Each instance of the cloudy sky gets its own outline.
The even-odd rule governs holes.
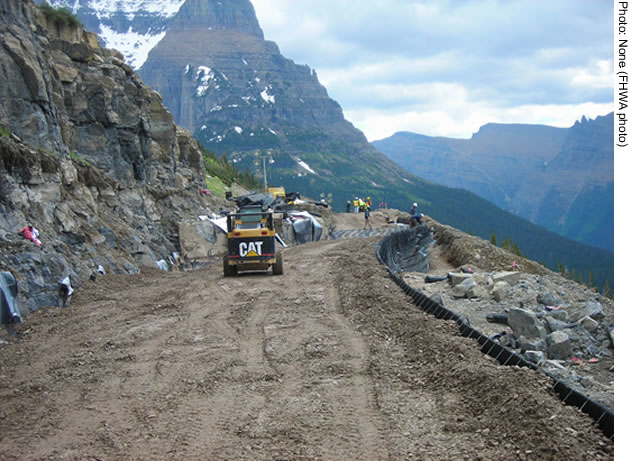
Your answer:
[[[277,42],[284,56],[314,69],[331,97],[341,104],[347,119],[364,132],[370,141],[387,137],[398,131],[410,131],[426,135],[468,138],[487,122],[545,124],[562,127],[570,126],[584,115],[592,118],[613,111],[613,1],[608,0],[464,0],[457,2],[433,0],[252,0],[266,39]]]

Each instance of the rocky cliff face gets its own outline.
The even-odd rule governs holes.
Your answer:
[[[63,302],[58,296],[58,281],[69,275],[73,285],[83,284],[101,265],[106,272],[135,273],[143,265],[156,267],[159,260],[170,261],[179,249],[178,224],[219,204],[199,196],[198,189],[204,186],[204,173],[200,151],[189,132],[176,126],[157,92],[144,84],[116,51],[101,48],[95,35],[46,17],[28,0],[0,0],[0,65],[3,83],[0,87],[0,218],[1,271],[11,271],[19,282],[21,307],[26,311]],[[40,248],[18,236],[17,231],[30,222],[40,231],[43,244]]]

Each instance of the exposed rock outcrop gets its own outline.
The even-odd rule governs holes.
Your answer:
[[[0,4],[0,65],[3,83],[0,87],[0,124],[5,135],[0,137],[0,269],[13,273],[19,284],[21,308],[26,312],[45,305],[58,305],[64,302],[57,294],[59,280],[69,275],[72,285],[80,285],[101,266],[106,272],[135,273],[143,265],[155,265],[159,260],[169,260],[179,249],[178,224],[228,204],[222,200],[199,196],[198,190],[204,187],[204,169],[199,148],[189,132],[175,125],[159,94],[144,84],[116,51],[101,48],[95,35],[48,18],[30,1],[2,0]],[[16,233],[29,222],[40,231],[41,249]]]

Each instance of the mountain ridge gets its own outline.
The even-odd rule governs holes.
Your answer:
[[[486,124],[469,139],[435,137],[399,132],[388,138],[372,142],[376,147],[399,164],[432,181],[451,187],[460,187],[478,194],[500,207],[564,236],[613,252],[613,141],[611,129],[613,113],[590,120],[584,118],[568,128],[549,127],[545,125],[513,124]],[[607,211],[595,213],[597,204]]]

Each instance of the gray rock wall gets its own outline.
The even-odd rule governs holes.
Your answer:
[[[185,134],[178,133],[172,116],[162,103],[162,96],[144,84],[116,51],[101,48],[95,35],[78,28],[49,23],[32,5],[29,15],[3,17],[0,22],[0,64],[6,84],[0,88],[0,123],[31,146],[62,155],[71,155],[90,163],[107,172],[118,181],[127,184],[169,185],[177,182],[194,187],[204,184],[202,160],[193,140]],[[16,0],[6,0],[16,9]]]
[[[143,265],[154,266],[179,251],[179,227],[181,222],[195,221],[198,216],[228,205],[222,200],[199,196],[198,190],[205,187],[203,162],[197,144],[189,132],[175,125],[159,94],[144,84],[117,52],[101,48],[95,35],[78,28],[49,22],[30,1],[2,0],[0,4],[0,123],[6,136],[0,137],[0,270],[12,272],[18,283],[20,307],[24,315],[43,306],[59,306],[65,303],[58,282],[69,275],[74,288],[86,282],[100,266],[108,273],[137,273]],[[41,232],[42,248],[24,239],[17,232],[29,222]]]

